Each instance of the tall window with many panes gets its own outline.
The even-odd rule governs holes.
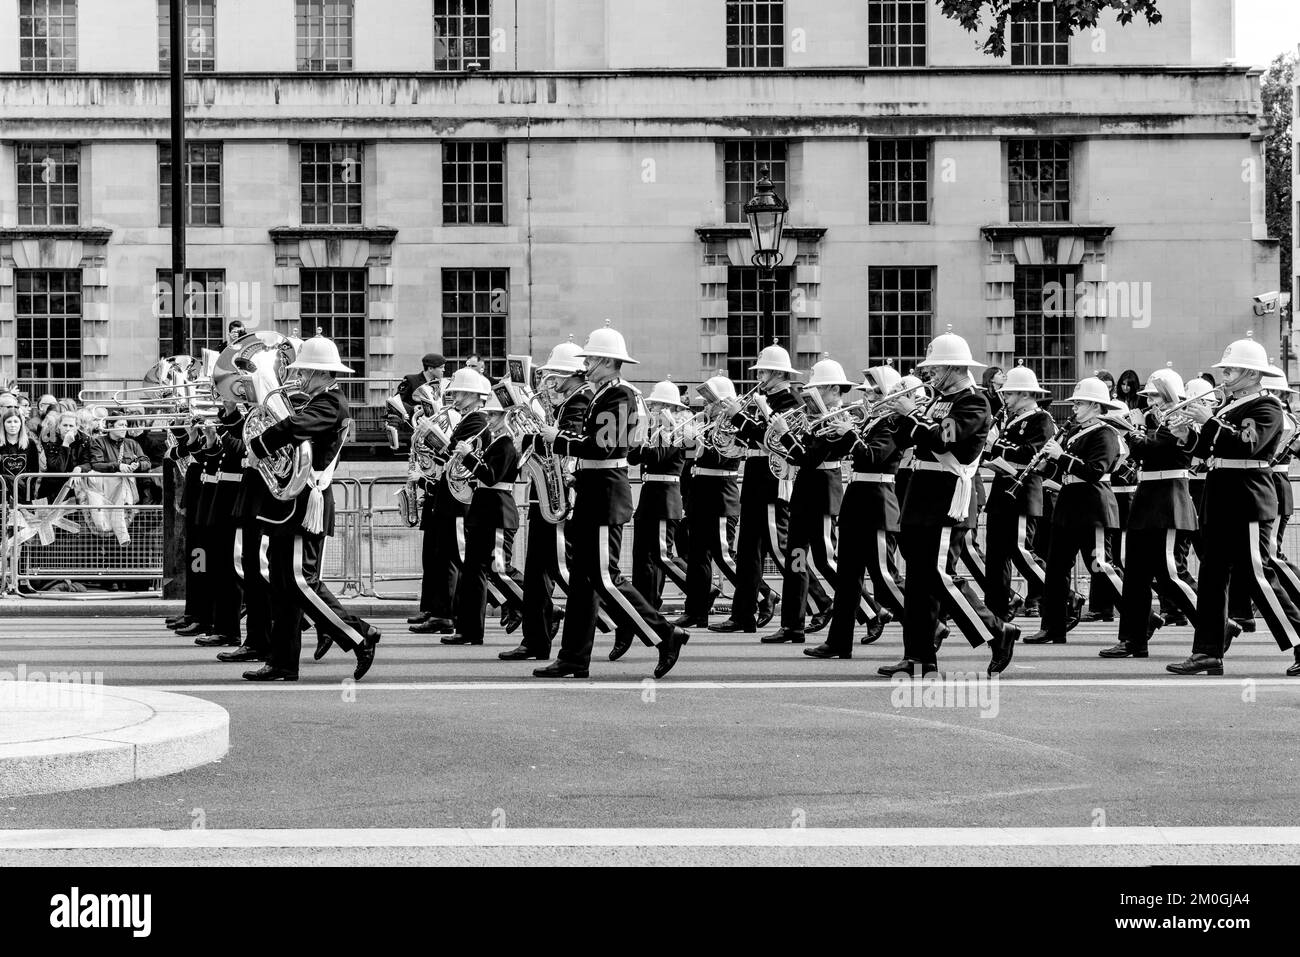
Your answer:
[[[341,361],[352,369],[349,378],[362,378],[366,375],[367,273],[365,269],[334,269],[302,268],[300,272],[300,310],[301,334],[305,338],[320,334],[333,340],[339,351]],[[351,402],[365,401],[364,384],[345,384],[345,393]]]
[[[462,71],[472,64],[477,64],[479,69],[489,69],[491,60],[490,0],[434,0],[434,71]]]
[[[81,387],[82,371],[82,279],[80,270],[23,270],[15,270],[15,339],[17,378],[33,396],[49,392],[59,398],[75,398]]]
[[[505,143],[501,141],[475,141],[447,140],[442,143],[443,221],[446,225],[501,224],[505,223]]]
[[[872,366],[890,361],[901,374],[907,374],[923,360],[932,337],[934,302],[934,266],[883,266],[869,268],[868,305],[868,351]]]
[[[926,65],[927,15],[926,0],[868,0],[868,64],[872,67],[920,67]]]
[[[784,66],[784,0],[726,0],[726,15],[727,66],[742,68],[778,68]]]
[[[1025,9],[1024,13],[1011,17],[1011,53],[1012,65],[1042,66],[1051,65],[1068,65],[1069,59],[1070,27],[1058,14],[1057,5],[1053,0],[1041,0]]]
[[[1071,144],[1068,140],[1045,139],[1010,140],[1008,147],[1009,221],[1014,222],[1037,223],[1055,223],[1068,222],[1070,217]]]
[[[300,172],[302,219],[303,225],[358,225],[362,223],[362,198],[363,144],[352,142],[341,143],[311,142],[300,145]]]
[[[19,143],[16,148],[16,175],[18,224],[22,226],[46,226],[77,225],[79,221],[80,173],[80,148],[77,144],[55,143]]]
[[[77,68],[77,0],[20,0],[18,7],[19,68],[21,72],[75,72]]]
[[[344,72],[353,70],[354,0],[296,0],[297,70],[305,72]]]
[[[459,367],[469,356],[476,355],[482,360],[484,373],[493,380],[505,375],[509,327],[509,269],[446,268],[442,270],[442,354],[453,367]]]
[[[184,32],[186,60],[185,71],[190,72],[215,72],[215,0],[185,0],[185,28]],[[158,0],[159,42],[159,69],[165,72],[170,70],[171,59],[170,12],[171,0]]]
[[[191,141],[186,143],[189,158],[186,173],[186,192],[187,224],[191,226],[220,226],[222,222],[222,144],[218,142]],[[171,143],[161,142],[158,152],[160,211],[160,225],[166,227],[172,224],[172,186]]]
[[[1043,387],[1051,391],[1055,399],[1063,399],[1076,379],[1077,332],[1073,289],[1067,287],[1074,267],[1057,265],[1016,265],[1014,277],[1014,338],[1015,357],[1024,361],[1038,376]]]
[[[760,168],[767,166],[770,170],[770,177],[776,192],[788,201],[790,200],[788,177],[788,146],[786,140],[758,139],[725,141],[723,149],[725,208],[726,222],[732,224],[745,224],[744,206],[755,193]]]
[[[794,353],[791,333],[791,290],[792,270],[787,267],[776,269],[774,286],[763,282],[760,271],[756,267],[734,266],[728,269],[727,300],[727,375],[742,390],[754,384],[756,374],[750,370],[762,349],[775,343]],[[772,295],[775,288],[770,319],[765,316],[763,297]]]
[[[186,273],[183,300],[186,312],[188,331],[187,340],[191,355],[201,358],[203,349],[219,351],[225,347],[225,270],[192,270]],[[173,322],[172,317],[173,284],[171,270],[157,270],[154,303],[159,322],[159,355],[167,355],[171,350]]]
[[[929,217],[929,141],[920,139],[872,139],[869,144],[868,176],[869,180],[869,222],[873,224],[912,223],[926,223]]]

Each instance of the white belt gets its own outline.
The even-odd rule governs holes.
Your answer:
[[[857,483],[869,483],[893,485],[896,477],[892,474],[882,473],[874,473],[853,471],[851,474],[851,481]]]
[[[680,482],[680,476],[664,474],[646,474],[642,476],[642,482],[651,482],[676,483]],[[693,469],[693,474],[702,474],[707,470]]]
[[[951,475],[955,474],[941,463],[924,460],[915,460],[910,467],[914,470],[943,472]]]
[[[616,459],[602,460],[578,459],[578,468],[584,470],[613,469],[620,469],[628,467],[628,461],[625,457]]]
[[[697,467],[693,469],[693,476],[733,477],[737,477],[738,471],[734,470]]]
[[[205,484],[216,484],[219,480],[216,474],[209,474],[205,473],[201,475],[201,482]]]
[[[747,449],[745,452],[745,458],[767,457],[769,453],[763,449]]]
[[[834,461],[832,462],[824,462],[816,467],[821,470],[834,471],[841,471],[841,465],[839,461]]]
[[[481,485],[477,487],[481,490],[487,490],[507,492],[513,492],[514,487],[514,483],[510,482],[502,482],[489,485]]]
[[[1290,468],[1289,465],[1274,465],[1272,469],[1274,473],[1280,474],[1289,475]]]
[[[1138,474],[1140,482],[1167,480],[1186,479],[1190,478],[1190,471],[1186,469],[1153,471],[1141,470]]]
[[[1267,470],[1271,465],[1266,461],[1261,460],[1212,458],[1207,461],[1209,470],[1222,469],[1251,470]]]
[[[1074,475],[1066,475],[1062,481],[1062,485],[1067,485],[1079,483],[1087,483],[1087,480]],[[1111,480],[1111,476],[1108,474],[1101,476],[1100,484],[1110,484]]]
[[[244,478],[243,473],[238,473],[220,472],[217,477],[220,482],[240,482]]]

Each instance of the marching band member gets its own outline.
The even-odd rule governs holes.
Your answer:
[[[1260,381],[1265,391],[1277,398],[1283,409],[1283,428],[1278,451],[1271,463],[1273,482],[1279,503],[1277,524],[1270,548],[1271,561],[1279,578],[1279,582],[1286,590],[1293,603],[1300,604],[1300,572],[1285,554],[1283,549],[1284,537],[1294,506],[1293,493],[1290,480],[1290,463],[1296,452],[1296,444],[1300,439],[1296,419],[1289,408],[1290,398],[1296,392],[1288,386],[1285,375],[1271,373]],[[1281,369],[1273,369],[1279,374]]]
[[[200,499],[201,520],[207,528],[206,541],[213,635],[196,639],[196,644],[207,647],[241,645],[240,609],[241,605],[240,577],[235,570],[237,525],[231,521],[242,477],[244,415],[233,402],[225,402],[211,434],[215,440],[214,453],[210,455],[202,479],[203,484]]]
[[[689,634],[671,624],[619,573],[614,563],[620,553],[623,527],[633,513],[626,453],[645,424],[638,409],[638,393],[620,377],[623,364],[637,362],[628,355],[622,334],[607,326],[592,333],[580,355],[587,360],[588,374],[594,393],[580,432],[561,431],[553,426],[544,427],[542,435],[561,454],[578,458],[572,524],[573,560],[560,652],[553,663],[532,673],[542,678],[587,677],[593,645],[597,614],[602,597],[610,614],[629,631],[648,644],[658,644],[659,660],[653,676],[660,679],[672,669]]]
[[[936,672],[940,608],[946,609],[973,647],[987,642],[991,651],[989,675],[1003,671],[1011,660],[1020,629],[992,615],[966,581],[955,580],[947,571],[948,542],[956,529],[969,521],[969,504],[991,420],[989,404],[977,388],[970,370],[983,366],[972,358],[968,343],[950,332],[933,340],[919,368],[929,369],[933,399],[922,414],[911,394],[902,395],[896,405],[901,415],[896,440],[898,446],[915,448],[914,466],[902,507],[900,540],[907,566],[905,591],[904,639],[905,657],[895,664],[877,669],[883,676]]]
[[[835,450],[837,443],[816,435],[810,430],[790,431],[783,417],[774,417],[772,424],[789,460],[797,469],[790,501],[790,522],[783,579],[781,628],[761,639],[762,643],[805,643],[805,617],[810,595],[809,581],[815,565],[827,595],[812,597],[820,616],[812,625],[815,632],[829,622],[836,576],[834,530],[843,495],[841,462]],[[804,391],[817,393],[828,412],[842,406],[843,394],[854,387],[838,362],[825,358],[814,365]],[[852,597],[856,604],[863,605],[865,618],[873,622],[880,616],[859,589]]]
[[[1070,578],[1077,554],[1083,553],[1088,570],[1095,573],[1091,586],[1111,592],[1102,599],[1118,605],[1123,587],[1119,569],[1106,558],[1106,530],[1118,526],[1118,508],[1109,486],[1110,474],[1120,457],[1120,440],[1118,427],[1105,419],[1104,412],[1118,408],[1104,382],[1094,376],[1079,380],[1070,401],[1074,405],[1074,429],[1063,439],[1050,438],[1044,447],[1045,455],[1057,465],[1062,485],[1053,513],[1053,526],[1046,572],[1040,631],[1026,639],[1026,644],[1065,643],[1071,617]]]
[[[712,604],[720,592],[715,586],[712,569],[715,563],[737,594],[743,585],[729,544],[728,525],[740,515],[741,501],[738,479],[740,460],[723,454],[716,448],[701,442],[701,434],[687,436],[695,456],[694,464],[690,466],[692,487],[686,518],[688,533],[687,585],[684,614],[673,623],[679,627],[707,627]],[[736,397],[735,385],[726,377],[720,374],[707,380],[703,387],[716,401],[705,405],[711,423],[715,415],[725,415]],[[768,602],[771,591],[760,579],[764,605]],[[737,441],[738,450],[745,447]]]
[[[1153,371],[1144,393],[1149,398],[1144,428],[1127,437],[1131,460],[1138,465],[1136,489],[1131,504],[1124,556],[1124,574],[1118,644],[1100,651],[1103,658],[1146,658],[1151,634],[1166,623],[1164,617],[1152,611],[1152,579],[1156,581],[1162,612],[1172,612],[1175,608],[1195,624],[1196,582],[1177,566],[1177,547],[1198,525],[1189,490],[1191,454],[1169,428],[1169,420],[1161,411],[1186,397],[1182,378],[1170,368]]]
[[[564,613],[553,601],[553,589],[557,586],[568,595],[568,552],[571,527],[567,520],[553,525],[545,520],[535,495],[531,495],[524,569],[524,612],[521,644],[517,648],[498,654],[501,660],[550,659],[552,644]],[[539,391],[546,391],[554,413],[554,425],[561,431],[576,432],[581,430],[593,392],[586,379],[586,370],[580,347],[570,339],[553,347],[545,364],[540,367]],[[524,438],[524,452],[536,450],[545,444],[541,436],[529,435]]]
[[[464,560],[455,595],[456,634],[442,638],[440,643],[452,645],[482,645],[487,601],[487,582],[490,578],[507,605],[522,613],[524,600],[524,576],[513,566],[511,554],[512,533],[519,528],[518,511],[514,496],[514,484],[518,480],[520,455],[515,438],[504,425],[504,409],[496,395],[491,395],[482,409],[489,438],[460,439],[454,446],[454,452],[462,456],[462,465],[471,473],[474,489],[464,520],[465,536]]]
[[[684,437],[671,432],[678,421],[676,415],[685,411],[677,385],[668,379],[655,384],[645,402],[653,423],[647,444],[629,448],[628,464],[640,466],[642,484],[633,519],[632,585],[657,611],[661,606],[665,577],[669,578],[683,593],[687,593],[687,566],[673,551],[673,528],[684,515],[680,485],[686,454]],[[618,647],[631,647],[631,636],[624,633]]]
[[[1269,561],[1272,523],[1278,519],[1278,502],[1269,464],[1281,438],[1282,408],[1275,398],[1262,392],[1261,379],[1272,371],[1263,347],[1250,337],[1232,342],[1215,368],[1222,369],[1223,387],[1229,401],[1212,413],[1201,404],[1186,407],[1188,420],[1202,424],[1198,435],[1182,424],[1174,430],[1194,454],[1207,459],[1208,471],[1205,490],[1202,561],[1199,574],[1197,619],[1192,655],[1182,662],[1165,666],[1175,674],[1222,674],[1225,645],[1232,637],[1227,614],[1228,580],[1240,576],[1248,583],[1255,602],[1282,650],[1300,647],[1300,612],[1278,583],[1276,573]],[[1300,653],[1287,671],[1290,676],[1300,675]]]
[[[901,375],[889,365],[865,369],[865,402],[880,406],[858,428],[846,418],[832,420],[829,427],[840,436],[836,441],[838,453],[852,458],[851,482],[844,493],[840,511],[834,606],[826,642],[803,652],[813,658],[852,657],[852,639],[864,577],[870,572],[873,595],[882,607],[862,641],[865,645],[878,639],[887,621],[904,616],[903,597],[889,553],[890,541],[899,531],[899,506],[893,488],[894,474],[902,454],[894,441],[900,416],[885,400],[900,393]]]
[[[1126,564],[1126,546],[1131,504],[1138,485],[1138,466],[1130,456],[1126,436],[1134,429],[1127,403],[1113,398],[1116,407],[1102,417],[1118,428],[1120,437],[1120,456],[1110,475],[1110,486],[1117,505],[1118,525],[1105,533],[1105,556],[1107,563],[1117,566]],[[1094,569],[1089,576],[1088,611],[1081,615],[1080,622],[1114,622],[1116,609],[1111,600],[1110,591],[1099,579],[1105,574]]]
[[[1042,475],[1034,466],[1044,446],[1057,432],[1053,417],[1038,405],[1039,397],[1049,394],[1040,385],[1033,370],[1022,364],[1011,369],[999,391],[1006,417],[986,457],[985,466],[993,470],[994,476],[986,506],[986,550],[988,577],[984,597],[990,612],[1005,620],[1014,617],[1011,586],[1013,565],[1026,582],[1024,608],[1037,604],[1043,591],[1045,579],[1043,568],[1031,551],[1031,544],[1043,511]]]
[[[303,344],[290,368],[301,370],[299,390],[310,396],[306,404],[292,415],[271,426],[248,443],[247,452],[253,464],[274,454],[277,450],[306,441],[311,443],[311,475],[306,487],[294,500],[283,502],[266,495],[262,500],[260,517],[270,537],[269,560],[272,589],[310,617],[317,629],[318,643],[314,657],[319,661],[333,643],[356,654],[357,662],[352,678],[359,680],[371,669],[380,631],[344,609],[319,577],[319,563],[326,537],[334,532],[334,502],[330,485],[350,424],[348,404],[333,373],[353,371],[340,362],[336,345],[328,339],[318,335]],[[293,612],[274,616],[270,659],[261,669],[244,673],[244,679],[256,681],[297,680],[301,642],[300,614]]]
[[[207,586],[205,527],[201,522],[200,500],[205,463],[209,452],[206,436],[198,425],[194,424],[185,429],[172,428],[175,444],[166,454],[183,472],[181,500],[184,514],[185,570],[185,596],[183,613],[179,617],[166,619],[166,626],[182,637],[206,636],[211,630],[209,592]],[[87,450],[84,469],[89,470],[89,454]],[[88,440],[86,446],[90,446],[93,440]]]
[[[419,609],[424,619],[410,626],[410,632],[424,634],[449,634],[454,632],[453,601],[464,556],[465,542],[464,520],[468,506],[453,497],[444,471],[431,493],[425,496],[420,526],[423,533],[422,556],[423,576]],[[487,378],[472,370],[460,369],[452,378],[444,391],[445,396],[461,417],[450,438],[450,448],[485,429],[486,419],[480,410],[492,390]]]
[[[238,449],[242,468],[240,480],[230,514],[236,519],[237,531],[235,556],[236,571],[242,583],[244,605],[246,610],[243,644],[238,648],[218,653],[218,660],[229,662],[267,661],[270,654],[273,615],[268,552],[269,540],[257,518],[263,496],[268,494],[266,485],[257,469],[249,463],[241,431],[229,433],[226,439],[229,450]]]
[[[789,353],[781,346],[774,344],[763,349],[750,371],[757,373],[757,391],[753,400],[757,414],[734,399],[728,404],[739,442],[744,443],[746,457],[740,491],[740,516],[737,531],[735,552],[737,579],[730,619],[709,627],[711,631],[723,633],[754,633],[773,619],[778,597],[769,588],[767,599],[759,606],[759,595],[766,586],[763,577],[763,558],[770,556],[778,568],[785,568],[788,521],[788,497],[782,497],[778,481],[772,473],[763,441],[770,414],[789,411],[800,406],[801,401],[791,388],[791,380],[798,374],[791,365]]]

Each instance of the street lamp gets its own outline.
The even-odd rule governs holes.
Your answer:
[[[760,333],[760,341],[770,337],[773,342],[777,341],[774,319],[776,288],[776,269],[784,259],[780,250],[788,204],[775,190],[770,178],[770,167],[762,166],[759,170],[759,178],[755,193],[745,205],[744,212],[750,228],[753,251],[751,262],[759,271],[759,290],[762,315]]]

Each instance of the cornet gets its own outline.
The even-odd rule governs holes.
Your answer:
[[[860,400],[838,407],[810,421],[806,428],[807,433],[820,438],[832,438],[840,434],[834,427],[837,421],[841,421],[847,418],[851,429],[859,427],[865,422],[867,417],[863,412],[865,405],[865,400]]]
[[[1181,401],[1156,411],[1156,417],[1160,426],[1171,430],[1194,424],[1195,420],[1182,411],[1198,403],[1211,410],[1218,407],[1226,399],[1227,391],[1224,386],[1217,386],[1204,395]]]

